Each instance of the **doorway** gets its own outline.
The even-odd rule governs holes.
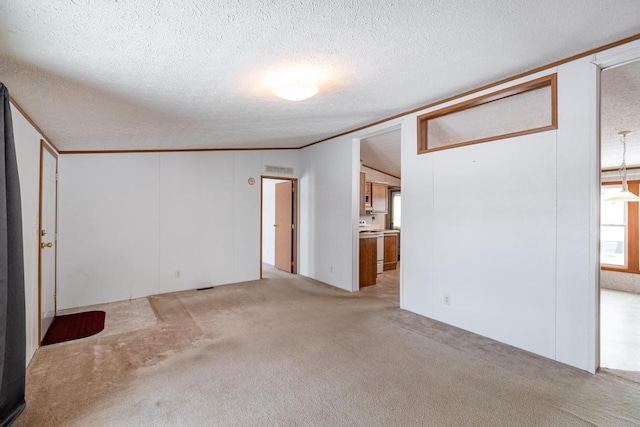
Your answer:
[[[261,176],[261,246],[260,251],[261,279],[263,264],[274,267],[287,273],[298,274],[297,255],[297,228],[298,198],[297,179],[265,176]]]
[[[58,166],[58,155],[41,139],[40,148],[40,177],[39,226],[39,258],[38,275],[39,289],[38,296],[39,318],[39,342],[42,341],[53,321],[57,310],[56,272],[57,258],[57,188]]]
[[[359,215],[358,242],[358,271],[357,290],[386,300],[400,306],[400,272],[401,210],[400,206],[401,182],[401,142],[402,134],[400,126],[396,125],[360,139],[360,190],[358,194]]]
[[[630,197],[620,198],[624,186],[636,197],[640,192],[640,123],[637,118],[640,114],[640,59],[602,69],[600,80],[600,134],[601,182],[600,223],[599,332],[600,367],[614,370],[638,377],[640,373],[640,232],[639,199]]]

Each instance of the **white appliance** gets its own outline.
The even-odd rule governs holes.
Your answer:
[[[384,261],[384,235],[385,234],[381,233],[376,237],[377,243],[377,274],[381,274],[383,273]]]

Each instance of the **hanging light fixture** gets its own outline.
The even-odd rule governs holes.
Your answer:
[[[613,201],[636,202],[640,202],[640,197],[632,193],[628,190],[627,180],[626,159],[626,136],[632,132],[628,131],[622,131],[618,133],[621,137],[620,140],[623,145],[623,150],[622,163],[619,170],[622,182],[622,187],[621,191],[604,200],[606,201]]]

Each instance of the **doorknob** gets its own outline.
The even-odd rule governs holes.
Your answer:
[[[52,247],[52,243],[51,242],[47,243],[43,243],[45,242],[41,243],[41,248],[43,248]]]

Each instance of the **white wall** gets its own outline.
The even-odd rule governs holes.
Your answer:
[[[404,291],[402,307],[415,312],[548,357],[554,358],[555,276],[555,181],[555,132],[547,132],[513,139],[436,152],[430,155],[408,155],[403,170],[403,235]],[[451,305],[444,305],[444,294],[450,295]]]
[[[299,152],[295,150],[276,151],[176,152],[132,154],[103,154],[63,155],[60,159],[59,207],[60,211],[59,249],[59,309],[121,300],[154,294],[258,279],[260,269],[259,228],[260,204],[259,183],[265,164],[292,167],[297,173]],[[257,181],[253,186],[248,183],[249,176]]]
[[[359,154],[355,158],[351,137],[345,136],[302,149],[300,154],[299,211],[300,251],[300,262],[299,273],[346,290],[352,291],[353,273],[352,265],[354,253],[353,237],[354,229],[353,214],[357,215],[357,192],[354,194],[354,168],[359,162]],[[359,170],[356,178],[359,184]],[[357,232],[357,221],[354,230]]]
[[[403,223],[404,283],[402,307],[415,312],[586,370],[591,370],[589,341],[588,295],[595,282],[590,277],[591,227],[591,192],[597,170],[594,159],[597,122],[594,117],[596,85],[594,67],[587,58],[526,78],[530,79],[555,71],[559,74],[559,130],[420,155],[413,150],[403,150]],[[415,114],[405,119],[404,144],[416,147]],[[443,304],[444,293],[451,296],[451,306]]]
[[[39,200],[40,140],[44,138],[37,131],[16,108],[12,106],[12,118],[21,194],[23,229],[23,247],[25,276],[26,348],[26,363],[28,364],[39,345],[38,330],[38,254]]]
[[[105,302],[129,299],[159,293],[158,278],[159,256],[159,154],[122,154],[62,155],[59,159],[59,173],[58,308],[62,309]]]
[[[596,366],[597,221],[599,196],[597,117],[598,72],[592,57],[587,57],[490,89],[494,91],[554,72],[558,73],[559,130],[551,131],[421,155],[417,155],[417,116],[467,99],[461,98],[311,147],[317,152],[306,154],[310,172],[322,175],[322,182],[312,173],[309,185],[327,193],[340,193],[351,187],[352,200],[357,200],[358,189],[354,184],[361,167],[352,161],[352,181],[328,177],[333,165],[324,159],[342,159],[349,164],[349,139],[362,137],[383,127],[402,125],[403,260],[401,268],[401,307],[409,310],[592,372]],[[347,230],[341,220],[352,211],[352,222],[357,221],[353,203],[338,196],[330,208],[319,207],[320,214],[331,218],[331,224],[319,223],[311,230],[316,236],[334,230],[334,223]],[[349,242],[340,239],[332,248],[329,242],[316,242],[311,246],[315,277],[325,282],[330,277],[321,261],[339,247],[348,247]],[[350,268],[352,276],[356,278],[357,259],[354,255]],[[451,305],[444,305],[444,294],[450,295]]]
[[[595,347],[590,346],[594,330],[589,316],[590,298],[595,286],[594,263],[592,194],[597,186],[596,139],[597,119],[596,113],[597,73],[589,57],[526,78],[531,79],[554,71],[558,73],[559,130],[420,155],[414,150],[403,150],[403,214],[404,292],[401,304],[404,308],[592,372]],[[416,114],[405,118],[403,143],[410,147],[416,147]],[[451,295],[451,306],[443,305],[443,294]]]
[[[275,185],[278,183],[285,182],[282,180],[264,179],[262,185],[262,262],[267,264],[274,265],[275,261],[274,253],[275,249],[275,230],[273,226],[275,223]]]

